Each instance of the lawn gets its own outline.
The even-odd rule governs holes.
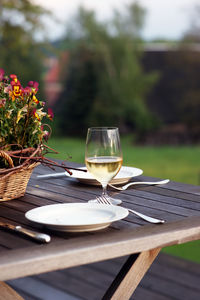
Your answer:
[[[144,146],[135,146],[130,137],[122,137],[121,139],[123,155],[123,164],[140,168],[144,170],[144,175],[162,178],[170,178],[171,180],[198,185],[200,184],[200,166],[199,162],[200,152],[200,146],[183,146],[179,147],[165,146],[160,147]],[[76,138],[50,138],[48,145],[60,152],[56,155],[50,155],[60,159],[72,161],[80,163],[84,163],[85,140]],[[173,246],[164,248],[163,251],[181,257],[198,262],[200,263],[200,241],[193,242],[177,246]]]

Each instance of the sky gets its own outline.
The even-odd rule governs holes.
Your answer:
[[[188,28],[190,24],[192,14],[192,10],[195,4],[200,3],[200,0],[138,0],[137,2],[145,8],[147,12],[144,29],[142,35],[146,40],[150,40],[158,38],[173,39],[179,39]],[[56,22],[50,20],[46,21],[48,28],[48,36],[53,39],[61,36],[64,31],[65,25],[72,17],[76,12],[80,5],[86,8],[94,10],[96,12],[98,19],[103,20],[109,19],[112,15],[114,7],[120,11],[124,9],[125,5],[133,2],[133,0],[55,0],[34,0],[34,2],[50,10],[58,20]]]

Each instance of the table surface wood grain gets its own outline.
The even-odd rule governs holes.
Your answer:
[[[168,184],[160,186],[134,186],[123,192],[116,192],[109,188],[109,194],[121,199],[124,207],[130,208],[155,217],[165,218],[166,224],[154,225],[150,224],[144,221],[133,214],[129,214],[127,218],[113,223],[107,228],[96,232],[78,233],[62,233],[50,231],[44,228],[37,228],[25,218],[25,212],[33,208],[40,206],[57,203],[73,203],[78,202],[84,203],[93,198],[101,194],[101,188],[96,186],[91,186],[80,183],[74,179],[64,177],[60,178],[42,179],[38,179],[36,175],[54,172],[47,167],[40,165],[34,171],[29,182],[25,196],[19,199],[3,202],[0,203],[0,221],[9,222],[13,224],[19,224],[31,229],[38,229],[51,235],[52,239],[51,243],[47,244],[39,244],[18,234],[0,229],[0,280],[4,281],[7,280],[56,270],[98,262],[109,259],[142,252],[157,248],[161,248],[170,245],[179,244],[199,239],[200,237],[200,187],[171,181]],[[144,176],[133,177],[131,181],[149,181],[158,179]],[[71,167],[78,165],[71,163]],[[62,172],[57,169],[56,172]]]

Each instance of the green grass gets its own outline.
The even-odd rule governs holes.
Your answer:
[[[175,181],[197,185],[200,185],[200,167],[199,163],[200,155],[200,146],[183,146],[179,147],[165,146],[160,147],[142,146],[135,146],[132,142],[131,137],[121,137],[123,156],[124,159],[123,164],[140,168],[144,170],[144,175],[162,178],[169,178]],[[48,145],[60,152],[58,155],[51,155],[51,157],[55,157],[60,159],[67,160],[79,163],[84,163],[85,141],[84,139],[68,138],[51,138]],[[190,260],[200,263],[200,241],[197,241],[189,243],[176,246],[177,245],[164,248],[163,252],[169,253]]]

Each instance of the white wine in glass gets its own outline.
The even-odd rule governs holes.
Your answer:
[[[107,186],[111,179],[116,176],[120,169],[122,165],[122,161],[123,161],[118,128],[112,127],[93,127],[88,129],[87,137],[86,141],[85,162],[86,166],[88,170],[93,176],[96,180],[100,182],[103,188],[103,196],[108,198],[114,204],[118,204],[122,202],[117,199],[110,198],[107,193]]]

